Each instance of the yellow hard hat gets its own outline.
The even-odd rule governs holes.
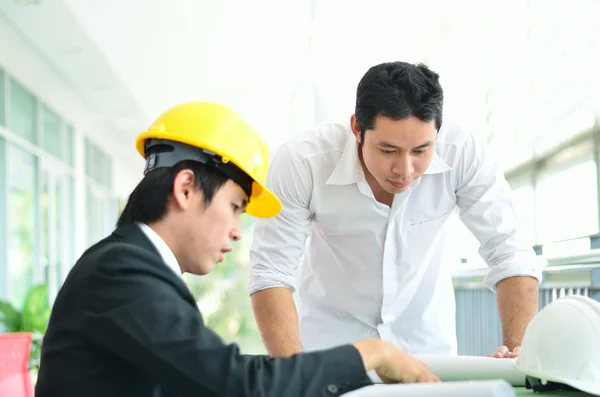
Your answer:
[[[145,173],[160,167],[171,167],[183,160],[195,160],[215,167],[241,186],[250,197],[246,212],[254,217],[265,218],[276,216],[281,211],[281,202],[266,186],[269,159],[267,144],[257,132],[233,110],[220,104],[209,102],[189,102],[172,107],[158,117],[148,130],[139,134],[136,139],[136,150],[147,160]],[[170,148],[165,151],[146,155],[147,149],[152,146],[165,146]]]

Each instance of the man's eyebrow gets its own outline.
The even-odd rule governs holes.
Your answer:
[[[397,146],[392,144],[385,141],[381,141],[379,144],[379,146],[386,148],[397,149],[401,149]]]
[[[397,146],[385,141],[381,141],[379,144],[379,146],[386,148],[395,149],[399,149],[401,148]],[[416,149],[423,149],[428,147],[432,145],[432,141],[428,141],[423,144],[415,148]]]
[[[428,141],[423,144],[415,148],[416,149],[423,149],[428,147],[432,145],[432,141]]]

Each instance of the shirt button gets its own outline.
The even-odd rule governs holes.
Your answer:
[[[338,387],[336,385],[332,384],[328,386],[327,389],[331,394],[337,394],[338,392]]]

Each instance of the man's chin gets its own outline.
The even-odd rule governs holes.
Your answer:
[[[195,275],[202,276],[210,274],[214,269],[216,265],[217,264],[212,263],[210,264],[203,264],[196,267],[191,273]]]

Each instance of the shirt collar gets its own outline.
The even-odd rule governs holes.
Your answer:
[[[425,175],[443,173],[451,170],[451,168],[438,154],[436,150],[434,153],[432,162],[424,173]]]
[[[364,178],[364,174],[358,155],[358,143],[352,133],[349,133],[347,137],[345,148],[336,166],[326,182],[329,185],[345,185],[355,183]]]
[[[344,185],[357,183],[364,178],[364,173],[358,155],[358,143],[353,134],[349,134],[346,143],[344,150],[336,166],[326,182],[329,185]],[[432,162],[424,173],[426,175],[443,173],[451,170],[451,168],[438,154],[435,150]]]
[[[138,225],[144,233],[156,248],[163,260],[168,267],[180,277],[182,275],[180,267],[177,260],[175,256],[169,247],[163,239],[151,228],[147,225],[143,223],[138,223]]]

